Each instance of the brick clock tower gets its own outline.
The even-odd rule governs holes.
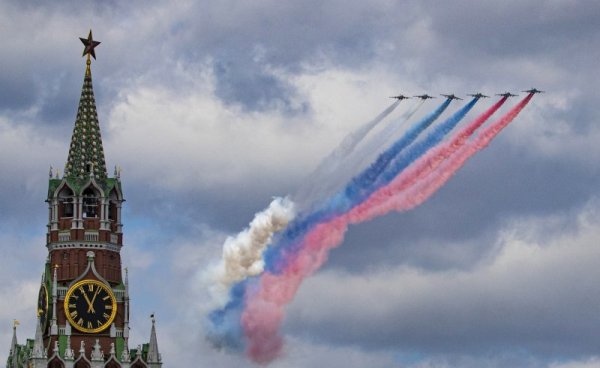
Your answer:
[[[153,315],[149,342],[131,349],[129,343],[129,289],[127,271],[122,271],[120,252],[123,246],[122,217],[123,194],[119,171],[115,168],[114,177],[108,177],[92,84],[91,57],[95,58],[95,48],[100,42],[93,40],[91,30],[89,36],[81,39],[85,47],[83,54],[87,59],[84,80],[66,165],[62,177],[50,170],[48,197],[49,218],[47,236],[48,257],[42,277],[37,304],[37,326],[35,338],[27,340],[25,344],[18,344],[15,326],[6,368],[160,368],[162,364],[159,354]]]

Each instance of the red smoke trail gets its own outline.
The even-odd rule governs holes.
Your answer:
[[[495,136],[516,117],[532,98],[534,94],[529,94],[513,108],[489,127],[484,130],[470,142],[466,142],[466,137],[460,142],[451,142],[461,144],[456,146],[450,145],[440,146],[438,152],[432,152],[423,158],[423,162],[414,167],[424,166],[441,167],[425,180],[407,190],[404,181],[415,181],[423,178],[418,169],[411,175],[409,171],[406,176],[400,175],[387,186],[378,191],[346,215],[351,223],[362,222],[387,213],[393,210],[398,211],[405,211],[413,208],[423,203],[450,179],[465,163],[470,157],[487,146]],[[432,171],[426,169],[423,171]]]
[[[470,124],[453,139],[415,163],[415,169],[409,169],[412,176],[401,174],[387,186],[376,192],[363,203],[344,215],[335,218],[325,223],[318,224],[305,238],[302,249],[288,262],[288,266],[279,275],[266,272],[262,274],[257,285],[247,293],[245,308],[242,314],[242,324],[245,335],[248,340],[247,355],[257,363],[268,363],[279,356],[284,342],[278,332],[283,319],[285,306],[291,302],[304,278],[310,275],[320,268],[326,260],[330,250],[342,243],[348,224],[362,222],[384,214],[392,210],[403,211],[413,208],[426,200],[442,186],[471,156],[488,145],[491,140],[518,115],[534,95],[530,94],[516,106],[471,141],[466,141],[484,121],[483,116],[489,117],[506,99],[501,100]],[[403,195],[389,188],[395,188],[409,194]],[[431,173],[438,165],[439,169]],[[430,173],[426,180],[421,180]],[[409,191],[403,190],[410,186]]]

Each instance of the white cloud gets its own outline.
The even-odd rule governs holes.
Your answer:
[[[318,160],[337,144],[348,131],[369,120],[386,107],[387,97],[395,89],[393,80],[386,80],[386,72],[380,67],[372,70],[350,71],[327,69],[287,75],[282,71],[271,71],[297,89],[299,97],[295,104],[309,104],[310,112],[292,115],[276,106],[264,111],[247,112],[239,105],[226,105],[214,95],[214,78],[208,65],[200,70],[189,70],[184,67],[173,73],[173,77],[189,87],[186,91],[174,90],[153,82],[141,81],[124,90],[108,115],[108,137],[105,141],[106,151],[119,160],[124,169],[124,175],[137,181],[148,181],[176,190],[194,188],[202,189],[215,188],[234,183],[238,187],[261,185],[265,180],[284,177],[300,178],[317,164]]]
[[[563,362],[550,364],[549,368],[596,368],[600,367],[600,358],[596,357],[592,357],[584,360]]]

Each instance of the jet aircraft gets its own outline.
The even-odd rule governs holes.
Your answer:
[[[399,100],[408,99],[412,98],[410,97],[405,96],[401,94],[396,96],[391,96],[390,98],[396,99]]]
[[[447,98],[448,99],[452,100],[456,99],[458,100],[462,100],[462,98],[458,97],[453,94],[441,94],[441,96],[443,96]]]
[[[418,98],[419,98],[423,100],[432,99],[436,97],[430,96],[428,94],[424,94],[422,95],[412,96]]]
[[[474,94],[470,94],[468,95],[476,98],[488,98],[489,96],[483,94],[479,92],[479,93]]]
[[[518,96],[515,94],[513,94],[509,92],[504,92],[506,93],[497,94],[497,96],[509,97]]]
[[[544,91],[539,90],[535,88],[532,88],[532,89],[524,91],[523,92],[531,93],[533,94],[540,93],[544,93]]]

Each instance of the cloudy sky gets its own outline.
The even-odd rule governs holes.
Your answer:
[[[218,260],[224,239],[242,230],[275,197],[295,192],[319,162],[347,134],[388,107],[392,93],[496,93],[537,87],[548,92],[536,96],[514,123],[423,206],[406,213],[389,215],[351,228],[343,245],[331,253],[328,264],[302,286],[286,317],[283,330],[286,340],[285,353],[272,367],[600,367],[600,136],[597,111],[600,50],[600,3],[574,0],[436,1],[347,0],[241,1],[0,1],[0,231],[0,361],[7,359],[13,318],[20,319],[19,340],[34,336],[35,305],[45,256],[47,173],[50,165],[63,170],[85,70],[81,41],[91,27],[100,42],[92,69],[107,164],[121,166],[126,199],[123,262],[129,268],[132,293],[132,345],[148,340],[151,313],[156,313],[160,347],[166,367],[252,367],[243,356],[215,350],[204,339],[207,294],[201,271]],[[401,105],[394,114],[399,115],[408,105]]]

